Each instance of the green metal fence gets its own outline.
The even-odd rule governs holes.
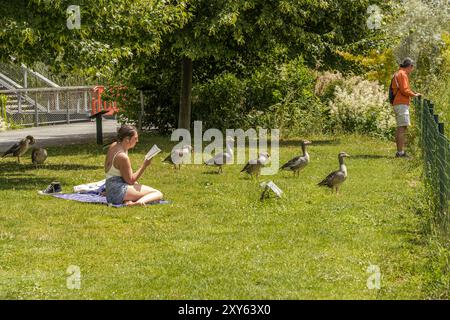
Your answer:
[[[448,235],[450,234],[450,212],[449,208],[450,196],[450,141],[445,135],[444,123],[439,122],[439,116],[434,114],[434,105],[430,100],[415,99],[414,103],[416,112],[417,122],[420,134],[420,145],[424,162],[424,172],[427,186],[431,191],[431,204],[435,213],[435,219],[438,226],[442,227],[443,231]]]

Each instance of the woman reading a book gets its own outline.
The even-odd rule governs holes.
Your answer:
[[[161,200],[163,195],[160,191],[145,185],[138,184],[137,181],[141,177],[145,170],[151,163],[151,159],[145,160],[137,171],[133,172],[128,154],[128,150],[134,147],[138,141],[138,134],[136,128],[128,125],[124,125],[118,130],[117,141],[111,144],[108,150],[105,161],[106,185],[106,195],[108,203],[116,204],[137,205],[144,205],[150,202]]]

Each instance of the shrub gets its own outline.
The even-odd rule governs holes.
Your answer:
[[[210,80],[203,84],[193,87],[193,96],[192,100],[193,110],[193,119],[203,121],[203,128],[216,128],[220,129],[233,128],[243,128],[247,127],[245,116],[246,115],[245,94],[245,80],[239,80],[233,73],[223,73]]]
[[[240,79],[232,73],[223,73],[205,83],[194,87],[193,104],[193,120],[203,120],[205,128],[212,127],[220,129],[233,128],[240,128],[244,129],[261,127],[274,129],[275,128],[281,129],[283,136],[300,135],[307,133],[318,132],[322,130],[321,118],[322,110],[320,100],[314,95],[315,75],[304,65],[303,59],[299,58],[278,66],[261,66],[253,71],[251,75]]]
[[[445,43],[445,47],[442,52],[441,56],[443,62],[441,66],[440,72],[437,76],[437,79],[429,84],[429,86],[431,89],[428,94],[430,99],[434,102],[436,107],[436,111],[440,118],[440,121],[449,124],[450,122],[450,33],[446,33],[442,36]],[[446,133],[449,138],[450,136],[450,130],[446,128]],[[426,90],[424,93],[427,94]]]
[[[6,119],[7,119],[6,110],[7,97],[4,95],[0,95],[0,131],[4,131],[5,130],[9,127],[7,122]]]
[[[395,120],[392,107],[387,101],[384,87],[377,82],[366,80],[358,76],[354,76],[344,80],[342,84],[336,87],[333,99],[329,101],[330,114],[334,129],[341,130],[347,132],[357,132],[361,133],[387,137],[392,137],[394,126],[395,128]]]
[[[315,86],[314,93],[320,98],[326,100],[330,100],[327,98],[333,97],[335,88],[337,84],[342,84],[343,80],[343,75],[339,72],[334,73],[327,71],[318,75]]]

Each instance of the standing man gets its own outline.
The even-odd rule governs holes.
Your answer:
[[[414,64],[413,60],[409,58],[405,58],[398,71],[394,76],[392,86],[395,97],[393,103],[394,110],[396,117],[397,127],[395,136],[397,148],[396,157],[408,157],[404,149],[405,148],[407,127],[410,126],[410,115],[409,111],[410,99],[412,97],[420,96],[420,93],[415,93],[410,89],[409,82],[409,76],[412,72],[414,68]]]

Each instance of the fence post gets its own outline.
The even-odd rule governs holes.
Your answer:
[[[423,106],[421,114],[422,114],[422,122],[423,126],[422,131],[422,146],[424,162],[424,168],[425,174],[428,179],[428,151],[429,149],[426,144],[427,139],[428,135],[428,125],[427,120],[428,104],[428,100],[424,99],[423,102]]]
[[[28,88],[28,73],[26,68],[23,68],[24,74],[24,88]],[[25,92],[26,96],[28,93],[26,90]]]
[[[423,117],[423,103],[422,96],[419,96],[417,99],[418,103],[417,107],[418,113],[417,117],[419,120],[420,126],[419,130],[420,130],[421,137],[420,135],[420,146],[422,150],[422,158],[424,154],[423,147],[423,143],[424,139],[423,136],[424,136],[423,132],[424,128]]]
[[[438,130],[439,116],[432,113],[432,117],[434,121],[435,122],[431,124],[435,127],[433,127],[433,150],[432,154],[433,160],[433,166],[432,173],[435,190],[439,192],[440,188],[439,189],[439,184],[441,175],[440,174],[439,158],[440,154],[439,152],[440,150],[441,140],[439,136]],[[434,105],[431,101],[431,107],[433,111],[434,109]]]
[[[39,119],[38,108],[37,95],[37,91],[35,94],[35,99],[34,103],[35,107],[35,126],[38,127],[39,125]]]
[[[77,104],[76,113],[79,114],[80,112],[80,104],[81,94],[80,96],[79,92],[77,92]]]
[[[59,92],[57,89],[56,94],[56,110],[59,111],[60,109],[60,101],[59,96]]]
[[[0,118],[4,117],[4,116],[6,112],[4,112],[4,108],[3,103],[4,99],[3,101],[2,96],[0,96]],[[4,119],[5,123],[7,120],[8,119]],[[5,108],[6,110],[6,106],[5,104]],[[5,96],[6,98],[6,95]]]
[[[440,136],[439,150],[438,153],[441,160],[439,164],[439,195],[440,211],[444,220],[448,209],[448,203],[450,199],[450,190],[448,190],[450,182],[448,178],[449,172],[446,172],[446,166],[448,166],[447,157],[446,153],[449,146],[446,146],[445,132],[444,123],[438,123],[438,129]],[[445,221],[446,225],[450,221]]]
[[[64,100],[66,100],[67,116],[67,124],[70,124],[70,117],[69,102],[69,96],[67,90],[65,93],[66,95],[66,99]]]
[[[51,113],[50,112],[50,94],[51,94],[49,91],[47,94],[46,92],[47,98],[47,114]]]
[[[85,90],[84,93],[84,112],[88,112],[88,101],[87,90]]]
[[[17,92],[18,109],[19,116],[20,115],[22,114],[21,97],[21,96],[19,92]]]
[[[140,107],[141,105],[138,121],[138,129],[140,133],[142,130],[142,123],[144,111],[144,99],[143,90],[140,90]]]

